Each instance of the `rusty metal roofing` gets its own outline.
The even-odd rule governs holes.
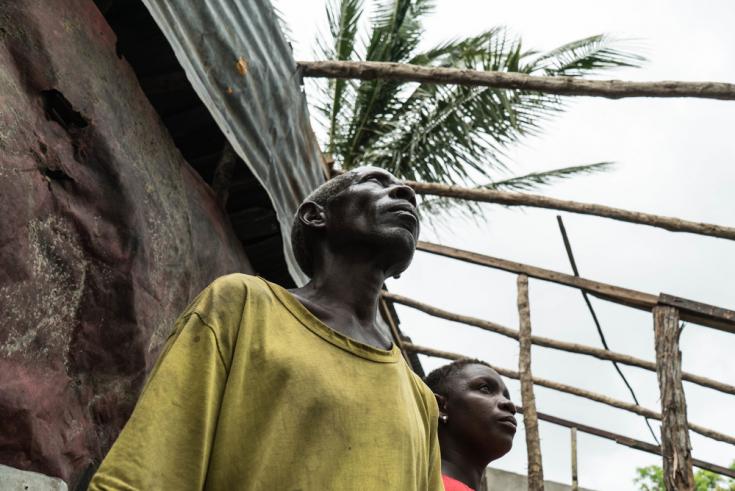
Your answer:
[[[268,0],[251,0],[236,2],[221,0],[203,0],[196,2],[161,0],[142,0],[166,38],[192,86],[234,149],[268,193],[276,212],[283,239],[284,254],[291,274],[298,285],[307,280],[296,264],[289,242],[292,219],[299,202],[324,180],[321,154],[310,124],[306,101],[291,50],[281,31],[272,6]]]

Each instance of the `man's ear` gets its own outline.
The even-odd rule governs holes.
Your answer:
[[[323,207],[312,201],[305,201],[300,206],[297,212],[298,219],[305,225],[310,228],[318,229],[320,228],[324,228],[326,224],[326,219]]]

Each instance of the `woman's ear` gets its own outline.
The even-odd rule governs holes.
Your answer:
[[[317,228],[322,228],[327,224],[323,207],[312,201],[304,201],[299,207],[297,214],[299,220],[305,225],[310,228],[319,229]]]
[[[434,393],[437,403],[439,408],[440,418],[443,416],[447,416],[447,401],[446,397],[436,393]]]

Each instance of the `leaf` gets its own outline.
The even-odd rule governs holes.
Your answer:
[[[614,68],[627,67],[639,68],[647,59],[639,54],[617,48],[614,45],[622,43],[606,35],[600,34],[565,44],[538,57],[534,62],[535,69],[543,71],[545,75],[554,76],[574,76],[593,75],[602,70]]]
[[[549,185],[559,180],[611,170],[614,165],[614,162],[600,162],[598,163],[565,167],[543,172],[533,173],[493,182],[482,186],[481,188],[501,190],[524,191],[534,190],[541,186]]]

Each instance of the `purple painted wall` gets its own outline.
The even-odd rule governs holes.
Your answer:
[[[115,52],[115,36],[91,0],[17,0],[0,4],[0,315],[0,463],[63,478],[73,487],[89,464],[98,463],[126,420],[145,379],[179,311],[215,277],[235,271],[251,272],[251,266],[209,188],[183,159],[138,84],[134,72]]]

